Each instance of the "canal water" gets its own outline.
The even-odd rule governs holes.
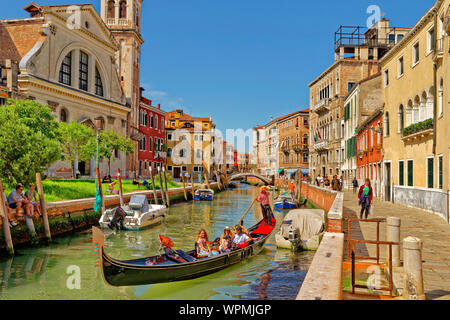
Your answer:
[[[294,253],[288,250],[277,250],[273,234],[260,254],[222,271],[196,279],[179,282],[131,287],[112,287],[103,282],[95,263],[91,230],[75,236],[55,239],[50,246],[20,250],[13,258],[0,260],[0,299],[183,299],[227,299],[272,299],[295,299],[314,255],[310,252]],[[158,235],[162,234],[171,238],[176,247],[187,251],[192,249],[199,229],[203,228],[207,230],[211,240],[219,236],[225,227],[236,223],[257,195],[259,189],[241,184],[238,189],[217,194],[213,202],[195,202],[176,204],[171,207],[164,222],[159,226],[139,232],[123,231],[117,232],[105,231],[106,252],[113,257],[120,259],[140,258],[157,254],[159,249]],[[258,202],[245,218],[244,223],[248,228],[261,219],[261,211]],[[80,288],[74,288],[73,276],[80,272]],[[284,212],[275,212],[278,228],[284,216]]]

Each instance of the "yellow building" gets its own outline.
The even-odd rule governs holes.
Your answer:
[[[448,221],[449,217],[449,191],[450,181],[449,172],[450,122],[448,89],[449,85],[449,64],[450,0],[439,0],[431,7],[406,36],[381,59],[384,112],[384,180],[383,193],[386,200],[422,208],[437,213]]]
[[[174,178],[178,179],[182,173],[192,173],[197,181],[200,177],[200,172],[206,172],[209,178],[212,178],[213,170],[214,160],[215,125],[210,117],[194,117],[187,114],[182,110],[168,112],[166,118],[167,164],[167,170]]]

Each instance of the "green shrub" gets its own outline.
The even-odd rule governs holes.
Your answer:
[[[402,136],[404,137],[415,133],[433,128],[434,122],[434,120],[430,118],[424,121],[413,124],[407,127],[402,130]]]

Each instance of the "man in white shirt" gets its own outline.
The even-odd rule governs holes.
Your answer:
[[[235,229],[236,233],[233,238],[233,243],[237,244],[235,245],[240,245],[246,242],[248,243],[252,240],[247,234],[242,232],[242,230],[241,226],[236,226]]]

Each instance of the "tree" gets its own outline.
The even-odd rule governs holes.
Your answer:
[[[95,154],[89,146],[92,140],[95,140],[95,134],[93,129],[77,122],[73,121],[68,124],[63,122],[59,123],[59,131],[63,160],[71,162],[72,173],[74,178],[76,176],[75,167],[75,161],[86,161],[93,157]]]
[[[18,182],[28,184],[34,181],[37,172],[42,174],[51,164],[60,159],[61,149],[59,141],[58,124],[54,119],[50,109],[46,106],[30,100],[9,100],[8,105],[0,108],[0,177],[5,180],[6,184],[11,185]]]
[[[115,159],[115,151],[121,151],[128,155],[129,154],[134,153],[134,145],[132,140],[124,136],[120,135],[113,131],[106,130],[99,133],[99,159],[108,159],[108,173],[111,174],[111,161]],[[96,141],[94,138],[89,144],[89,149],[96,153]]]

